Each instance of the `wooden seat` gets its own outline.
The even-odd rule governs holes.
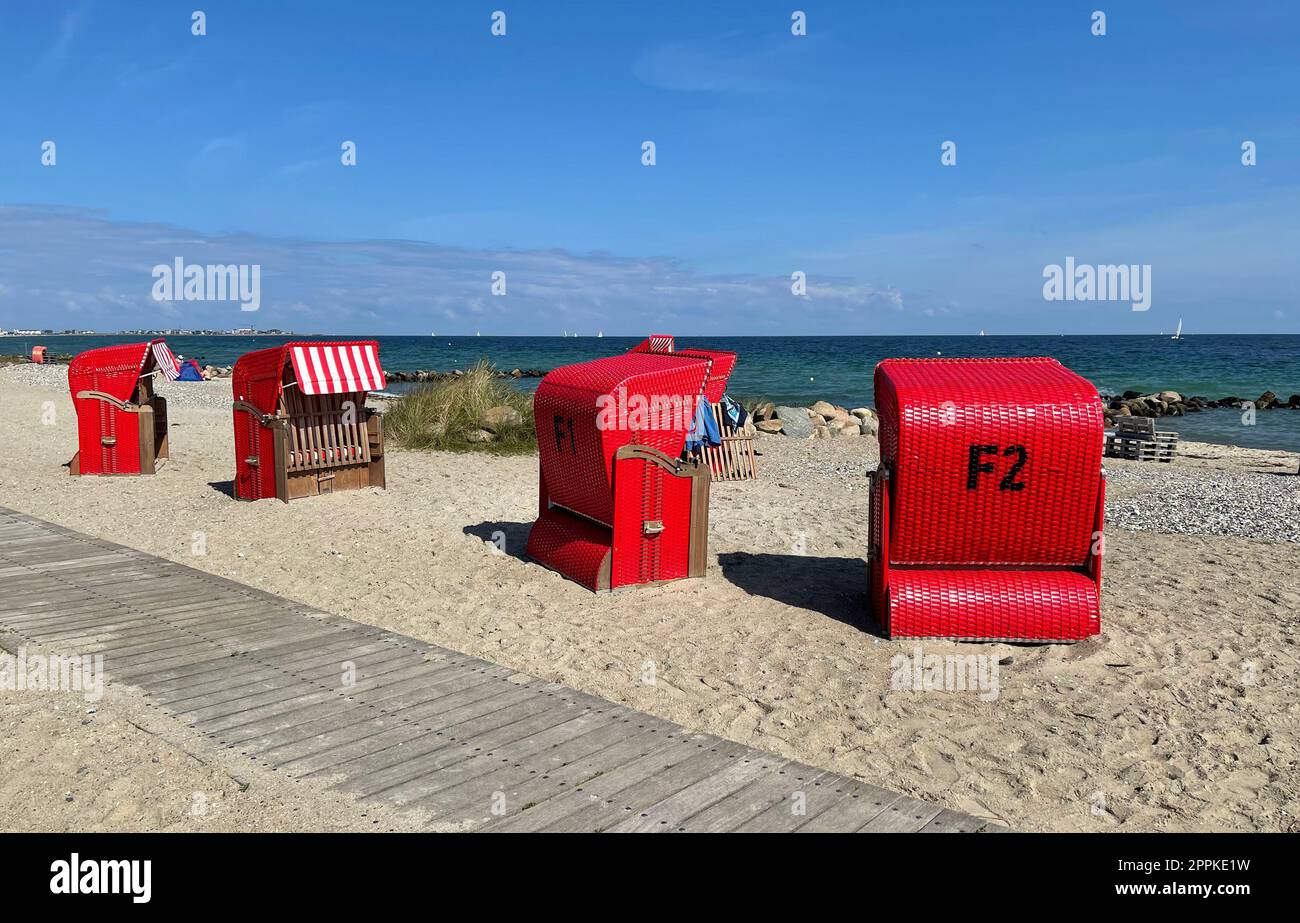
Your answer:
[[[358,393],[347,395],[305,395],[295,388],[286,388],[284,395],[285,413],[288,423],[289,450],[286,458],[289,472],[370,463],[371,447],[366,429],[364,407],[365,395]]]

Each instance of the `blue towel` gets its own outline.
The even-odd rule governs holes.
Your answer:
[[[706,443],[713,448],[721,445],[721,434],[712,413],[708,400],[700,399],[697,406],[697,410],[686,440],[686,450],[691,451],[696,451],[702,448]]]
[[[721,402],[723,414],[727,424],[730,428],[738,430],[744,426],[748,415],[743,406],[724,394]]]

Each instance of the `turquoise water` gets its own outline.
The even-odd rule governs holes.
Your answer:
[[[1204,335],[1173,341],[1164,336],[753,337],[678,337],[678,344],[734,350],[741,356],[730,386],[731,393],[805,405],[820,398],[851,407],[871,404],[873,368],[880,359],[902,356],[1052,356],[1094,382],[1103,393],[1168,389],[1215,399],[1233,394],[1251,400],[1267,389],[1275,391],[1283,400],[1300,391],[1300,335]],[[552,367],[624,352],[642,338],[423,337],[378,337],[384,367],[397,370],[465,368],[484,356],[503,369]],[[1161,424],[1199,441],[1300,451],[1300,411],[1283,410],[1258,413],[1255,426],[1243,426],[1239,411],[1213,411],[1162,420]],[[241,353],[283,342],[285,337],[180,337],[167,338],[174,351],[215,364],[232,364]],[[96,346],[139,339],[127,336],[51,337],[0,339],[0,354],[24,353],[38,340],[59,353],[74,353]],[[535,387],[537,381],[525,381],[523,387]]]

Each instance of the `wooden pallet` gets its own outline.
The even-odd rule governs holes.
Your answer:
[[[1105,456],[1138,461],[1148,461],[1171,462],[1177,451],[1178,436],[1177,432],[1155,432],[1153,436],[1144,436],[1124,435],[1117,433],[1107,433],[1105,444]]]
[[[720,403],[712,403],[711,410],[722,437],[721,446],[704,448],[704,455],[715,481],[751,480],[757,478],[756,456],[753,437],[744,434],[726,424]]]
[[[976,832],[988,822],[683,727],[545,680],[384,630],[340,618],[235,582],[0,508],[0,646],[36,646],[50,653],[103,654],[108,681],[138,687],[148,704],[192,727],[218,747],[231,749],[290,780],[318,779],[357,798],[425,812],[431,829],[506,831],[749,831]]]

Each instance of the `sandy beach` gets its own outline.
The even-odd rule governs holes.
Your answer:
[[[388,490],[369,489],[282,504],[236,502],[229,494],[234,465],[228,381],[169,385],[172,457],[156,477],[72,479],[62,467],[74,450],[76,421],[62,368],[0,368],[0,505],[598,695],[670,720],[1028,831],[1300,831],[1300,707],[1294,694],[1300,669],[1300,481],[1295,454],[1186,443],[1172,466],[1107,461],[1110,478],[1102,636],[1070,646],[922,644],[923,654],[977,653],[998,660],[997,693],[895,690],[891,662],[919,646],[882,638],[866,607],[865,569],[868,523],[867,471],[876,464],[875,440],[759,437],[759,481],[713,484],[707,578],[596,596],[523,557],[537,502],[537,459],[388,450]],[[292,787],[153,714],[144,716],[136,692],[112,685],[94,709],[66,694],[0,693],[0,825],[7,829],[404,829],[413,819],[364,809],[329,791]],[[192,813],[193,792],[214,792],[208,813]]]

